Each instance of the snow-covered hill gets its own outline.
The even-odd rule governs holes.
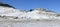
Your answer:
[[[54,12],[53,11],[42,8],[38,8],[29,10],[30,11],[20,10],[15,8],[9,5],[2,3],[0,3],[0,27],[60,27],[60,13]]]
[[[19,10],[14,8],[8,7],[0,6],[0,27],[60,27],[60,14],[46,9],[40,8],[32,9],[29,11]]]
[[[39,20],[44,19],[60,19],[60,14],[46,9],[42,8],[31,9],[30,11],[19,10],[17,9],[8,7],[0,6],[0,16],[5,18],[5,16],[8,17],[8,16],[11,17],[15,17],[11,19],[41,19]],[[8,19],[10,19],[9,17]]]

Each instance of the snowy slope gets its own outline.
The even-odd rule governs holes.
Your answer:
[[[32,10],[27,11],[23,10],[19,10],[7,4],[1,3],[0,4],[0,27],[60,27],[60,13],[53,12],[53,11],[42,8],[30,9]]]
[[[28,18],[35,19],[60,19],[60,16],[56,15],[59,14],[51,11],[49,11],[45,9],[38,8],[32,11],[27,13]]]
[[[60,19],[60,17],[58,13],[52,12],[52,11],[41,8],[37,8],[33,10],[33,9],[29,11],[20,10],[12,8],[0,6],[0,16],[4,16],[9,17],[7,16],[13,17],[19,19]]]
[[[25,11],[21,10],[19,10],[12,8],[0,6],[0,16],[7,16],[14,17],[18,17],[19,16],[20,17],[24,15],[25,13]]]

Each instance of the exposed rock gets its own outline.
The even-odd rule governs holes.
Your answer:
[[[15,8],[15,7],[9,5],[2,2],[0,2],[0,6],[8,7]]]

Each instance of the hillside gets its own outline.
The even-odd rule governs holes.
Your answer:
[[[49,10],[42,8],[37,8],[29,10],[30,11],[20,10],[12,7],[12,6],[2,3],[0,3],[0,4],[4,4],[2,5],[0,5],[0,27],[60,27],[60,13],[59,13]]]

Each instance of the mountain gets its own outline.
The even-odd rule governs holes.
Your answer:
[[[46,20],[51,19],[60,19],[60,14],[52,11],[51,10],[43,9],[45,8],[40,8],[32,9],[28,11],[23,10],[19,10],[15,8],[14,8],[11,6],[7,4],[1,3],[0,4],[0,15],[1,19],[3,16],[3,18],[8,19],[41,19],[39,20],[44,19],[48,19]],[[7,18],[5,18],[5,17],[6,17]],[[11,18],[8,18],[9,17]]]
[[[30,9],[29,11],[21,10],[17,9],[14,7],[4,3],[0,3],[0,27],[60,27],[60,13],[55,12],[47,9],[41,8]]]

